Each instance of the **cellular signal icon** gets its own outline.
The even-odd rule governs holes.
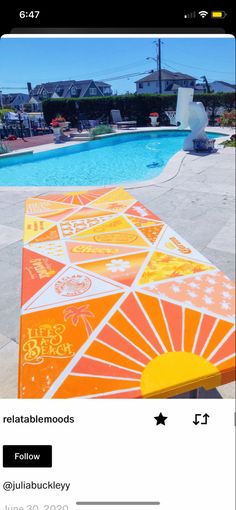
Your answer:
[[[205,18],[208,14],[208,12],[206,11],[201,11],[197,13],[203,18]]]
[[[196,18],[196,11],[189,13],[184,15],[184,18],[193,18],[191,19]]]

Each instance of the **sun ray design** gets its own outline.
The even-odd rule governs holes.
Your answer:
[[[125,382],[135,388],[139,382],[141,395],[145,397],[156,396],[171,396],[175,394],[177,387],[181,391],[183,387],[194,388],[203,383],[207,389],[221,382],[221,371],[219,367],[219,361],[233,355],[235,348],[233,329],[234,323],[211,317],[199,311],[138,292],[129,295],[102,329],[88,349],[74,367],[56,393],[55,397],[65,397],[75,375],[79,376],[74,390],[78,397],[91,397],[98,391],[101,396],[103,386],[105,393],[114,391],[114,383],[117,390],[121,380],[120,390],[124,389]],[[203,339],[205,334],[205,350],[199,354]],[[222,342],[217,344],[219,334]],[[87,386],[89,376],[93,379]]]
[[[121,188],[86,189],[64,193],[50,193],[27,200],[26,207],[23,267],[19,397],[24,398],[128,398],[171,397],[202,386],[208,389],[235,380],[234,285],[228,278],[193,247],[144,206]]]

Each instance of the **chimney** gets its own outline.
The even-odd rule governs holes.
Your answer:
[[[29,95],[30,95],[32,90],[32,86],[31,82],[27,82],[27,86]]]

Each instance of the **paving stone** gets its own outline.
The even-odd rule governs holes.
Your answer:
[[[208,245],[208,248],[225,252],[225,251],[234,254],[235,252],[235,216],[233,215],[227,222],[220,231],[216,234],[212,240]]]
[[[20,272],[21,270],[22,258],[22,249],[23,245],[22,240],[21,240],[7,246],[1,247],[0,248],[0,268],[3,268],[6,262],[12,264],[16,265],[19,269]]]
[[[4,346],[0,351],[0,366],[1,368],[0,373],[0,398],[17,398],[18,371],[18,347],[15,342],[11,341]]]
[[[0,286],[1,290],[0,297],[0,308],[1,312],[0,317],[0,330],[2,334],[18,342],[19,330],[20,304],[21,282],[21,271],[20,267],[16,266],[14,259],[12,264],[5,262],[3,265],[2,271],[0,271]]]
[[[0,222],[2,225],[9,226],[12,228],[17,228],[22,230],[23,232],[24,218],[24,201],[23,201],[16,204],[10,204],[6,207],[0,209]]]
[[[231,398],[235,399],[235,384],[236,383],[232,382],[225,385],[224,385],[218,388],[218,390],[222,398]]]
[[[230,279],[234,280],[235,278],[235,255],[230,253],[225,252],[218,250],[214,250],[208,247],[202,250],[202,254],[206,257],[212,262],[227,275]]]
[[[10,245],[12,243],[14,243],[19,240],[22,239],[23,231],[18,228],[13,227],[0,224],[0,249],[3,247]]]
[[[0,349],[3,348],[3,345],[4,347],[7,343],[11,341],[12,340],[8,337],[4,335],[3,336],[0,332]]]

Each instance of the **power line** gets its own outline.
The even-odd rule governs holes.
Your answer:
[[[187,68],[194,68],[208,73],[208,74],[212,73],[217,74],[232,74],[231,71],[215,71],[204,68],[203,67],[193,66],[181,63],[176,62],[168,59],[168,62],[171,62],[175,64],[180,65]],[[165,61],[165,65],[167,65],[167,61]],[[167,66],[170,67],[171,69],[171,66]],[[173,66],[172,69],[174,69]]]
[[[130,73],[125,75],[120,75],[120,76],[105,78],[101,79],[101,81],[105,80],[114,81],[112,80],[125,79],[129,79],[129,78],[138,76],[143,75],[149,74],[153,71],[152,70],[148,70],[148,71],[134,73]]]

